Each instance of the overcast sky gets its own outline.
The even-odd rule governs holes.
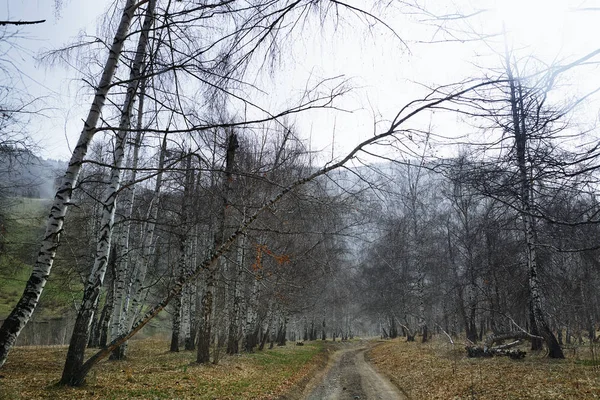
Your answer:
[[[300,119],[297,124],[303,136],[313,138],[313,148],[332,150],[331,145],[335,131],[335,154],[342,152],[373,133],[373,122],[391,117],[405,103],[423,94],[423,89],[419,84],[434,85],[454,82],[482,73],[478,66],[490,67],[499,61],[500,42],[491,40],[486,43],[478,42],[428,43],[448,38],[429,25],[425,16],[405,16],[404,9],[386,12],[385,19],[405,41],[404,45],[382,26],[372,30],[349,15],[335,32],[332,27],[314,30],[314,34],[305,34],[287,49],[289,55],[282,58],[279,72],[263,81],[270,93],[262,100],[275,109],[289,105],[289,98],[301,92],[307,80],[340,75],[350,78],[357,89],[339,105],[353,112],[338,114],[313,113]],[[96,23],[108,4],[109,0],[64,0],[58,16],[51,0],[0,0],[0,19],[23,20],[47,19],[46,23],[19,29],[21,39],[14,39],[21,49],[11,48],[5,55],[24,76],[17,85],[35,97],[43,97],[47,117],[36,119],[31,125],[31,133],[40,144],[43,156],[66,159],[70,156],[69,144],[74,143],[78,137],[90,98],[79,91],[82,85],[77,74],[64,67],[46,67],[36,62],[35,57],[39,52],[66,44],[82,31],[94,35],[97,30]],[[510,44],[522,54],[533,54],[549,63],[555,60],[572,60],[600,47],[600,10],[600,1],[523,0],[479,1],[422,1],[426,8],[438,14],[447,13],[457,9],[471,10],[476,7],[489,10],[463,23],[451,25],[466,32],[460,38],[465,39],[469,30],[483,33],[500,32],[503,22],[506,27]],[[569,82],[569,93],[584,93],[600,84],[598,69],[590,65],[571,77]],[[591,102],[585,108],[586,116],[591,122],[597,118],[597,103]]]

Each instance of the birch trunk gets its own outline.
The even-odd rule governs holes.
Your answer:
[[[419,307],[418,323],[419,329],[422,334],[421,342],[424,343],[428,341],[429,337],[428,328],[427,323],[425,317],[425,301],[424,274],[419,273],[419,280],[417,286],[417,295]]]
[[[179,257],[177,273],[179,278],[184,277],[188,272],[188,257],[189,225],[189,201],[193,183],[193,172],[191,168],[191,152],[186,155],[182,166],[185,173],[183,188],[183,193],[181,197],[181,202],[179,228]],[[171,352],[178,352],[181,331],[185,332],[189,330],[189,320],[185,321],[189,316],[189,311],[186,317],[186,311],[187,305],[186,298],[189,292],[189,284],[186,284],[180,293],[176,296],[173,314],[172,335],[170,349]]]
[[[125,283],[127,279],[126,274],[126,262],[120,257],[124,257],[124,253],[121,249],[121,244],[117,244],[113,250],[113,251],[118,253],[117,260],[117,268],[114,269],[116,273],[113,278],[114,280],[114,290],[111,321],[111,337],[116,337],[119,332],[121,320],[121,316],[123,311],[123,300],[125,289]]]
[[[119,293],[119,297],[115,304],[119,307],[115,307],[113,318],[114,323],[112,337],[116,337],[124,332],[128,329],[127,323],[131,300],[134,280],[137,273],[137,263],[135,262],[131,265],[130,241],[132,222],[131,222],[134,211],[134,207],[136,191],[137,170],[139,162],[139,152],[143,136],[142,129],[145,89],[145,78],[140,83],[140,89],[137,122],[137,131],[134,143],[131,167],[131,174],[123,206],[127,213],[123,217],[125,222],[119,242],[119,258],[122,276],[119,278],[122,292]],[[110,359],[120,360],[126,357],[126,343],[114,351]]]
[[[172,331],[170,347],[171,352],[179,352],[179,344],[182,328],[184,332],[188,328],[183,322],[186,305],[184,299],[186,297],[188,290],[188,286],[186,283],[183,287],[181,292],[175,297],[172,320]],[[186,249],[187,233],[181,233],[179,240],[179,250],[180,254],[178,264],[177,273],[180,278],[186,274],[186,258],[187,260]]]
[[[172,321],[172,331],[169,352],[179,352],[179,338],[181,326],[181,320],[182,298],[182,293],[180,292],[178,296],[176,296],[173,302]]]
[[[215,272],[212,267],[208,272],[206,282],[205,292],[202,299],[202,314],[199,325],[198,334],[198,346],[196,362],[202,364],[210,362],[210,342],[212,326],[212,310],[215,278],[214,274]]]
[[[106,291],[104,305],[96,324],[92,324],[89,343],[88,342],[88,347],[100,347],[106,345],[108,331],[112,310],[115,285],[114,279],[115,269],[114,251],[111,252],[108,262],[108,268],[111,268],[112,277],[111,281]]]
[[[142,255],[140,265],[135,278],[132,291],[133,295],[131,309],[127,326],[129,330],[132,327],[134,322],[138,317],[141,311],[145,290],[143,286],[147,272],[148,265],[152,256],[155,229],[158,213],[162,183],[164,166],[167,148],[167,134],[165,134],[162,141],[159,156],[158,168],[153,196],[151,203],[148,209],[144,225],[142,231],[143,242],[141,251]]]
[[[185,335],[184,346],[187,351],[195,350],[195,342],[197,330],[197,314],[199,313],[200,309],[198,302],[198,278],[189,283],[189,325],[187,331],[184,331]],[[198,241],[199,243],[198,232],[198,226],[194,227],[193,241],[190,247],[190,265],[197,265],[197,255],[199,250]]]
[[[195,349],[195,342],[197,326],[196,314],[198,310],[197,303],[197,281],[195,281],[190,283],[188,293],[188,307],[187,311],[189,316],[188,319],[188,325],[186,330],[184,330],[184,349],[190,351]]]
[[[100,318],[98,329],[98,346],[101,347],[105,346],[108,340],[108,332],[111,315],[112,311],[114,291],[114,282],[111,282],[107,295],[105,303]]]
[[[248,301],[248,305],[246,313],[246,321],[244,347],[245,351],[252,352],[257,345],[259,332],[257,311],[258,299],[260,291],[259,282],[259,278],[257,275],[253,277],[252,286],[252,290],[250,298]]]
[[[181,325],[180,338],[180,342],[183,338],[184,349],[187,338],[189,333],[190,327],[190,295],[191,283],[184,285],[182,300]]]
[[[130,79],[125,97],[120,119],[119,128],[115,138],[113,167],[111,171],[110,184],[103,205],[101,228],[97,246],[94,264],[85,288],[82,303],[79,310],[73,331],[62,377],[60,383],[68,385],[79,385],[77,377],[83,362],[85,347],[89,333],[89,327],[102,285],[110,252],[117,195],[121,184],[121,169],[125,152],[127,130],[130,126],[131,113],[136,95],[149,37],[149,30],[153,23],[155,0],[149,0],[136,50],[136,55],[130,73]]]
[[[531,313],[540,335],[543,337],[551,358],[565,358],[562,350],[548,324],[543,310],[542,297],[538,275],[537,253],[535,223],[532,213],[532,185],[527,163],[527,147],[528,136],[525,111],[523,104],[523,96],[520,84],[513,76],[509,57],[507,51],[506,60],[506,65],[510,88],[510,100],[513,132],[515,140],[517,166],[519,171],[521,206],[520,216],[523,221],[528,260]]]
[[[83,161],[87,152],[89,145],[96,131],[97,124],[108,94],[110,87],[134,13],[137,7],[135,0],[127,0],[98,86],[83,128],[60,186],[55,195],[48,219],[45,232],[32,273],[27,283],[21,298],[0,329],[0,368],[4,365],[9,352],[22,329],[27,323],[36,307],[47,280],[50,274],[57,249],[60,243],[60,238],[66,213],[71,200],[72,191],[77,182]]]
[[[214,295],[216,272],[216,268],[214,267],[207,271],[207,283],[205,292],[202,301],[202,309],[203,313],[200,324],[199,332],[199,340],[197,358],[197,363],[209,363],[210,335],[212,328],[212,317],[206,313],[212,314]],[[225,179],[223,183],[223,204],[217,224],[217,232],[215,233],[214,246],[215,250],[220,247],[225,243],[225,222],[229,201],[228,197],[231,184],[235,153],[238,146],[237,136],[233,133],[228,135],[227,144],[227,148],[225,168]],[[220,264],[216,263],[213,265],[217,266]]]
[[[241,290],[243,274],[244,252],[244,242],[245,244],[244,236],[241,237],[238,252],[237,263],[235,267],[235,275],[233,293],[233,305],[230,316],[230,322],[228,335],[227,354],[239,354],[240,326],[241,309],[242,295]]]

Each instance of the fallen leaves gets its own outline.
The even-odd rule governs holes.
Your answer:
[[[585,366],[573,357],[563,360],[551,360],[540,355],[528,356],[523,360],[512,360],[505,357],[468,359],[463,348],[459,345],[453,346],[446,342],[438,341],[424,344],[397,339],[383,343],[373,348],[369,354],[369,361],[412,399],[487,399],[491,400],[518,399],[593,399],[600,398],[600,370],[596,367]]]
[[[282,395],[313,371],[321,343],[312,343],[305,346],[285,346],[251,354],[223,357],[219,365],[200,365],[193,363],[195,352],[168,353],[168,343],[162,340],[146,339],[130,342],[128,360],[101,362],[88,378],[86,385],[80,388],[68,388],[55,385],[60,376],[66,352],[66,346],[42,347],[18,347],[14,349],[2,371],[4,376],[0,381],[0,399],[39,399],[44,398],[67,399],[75,398],[86,399],[127,399],[131,398],[150,399],[271,399]]]

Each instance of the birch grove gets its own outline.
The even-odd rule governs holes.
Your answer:
[[[437,86],[407,102],[395,104],[395,112],[381,118],[342,154],[314,150],[298,120],[313,118],[317,112],[339,113],[350,90],[344,76],[309,81],[303,94],[286,100],[284,108],[272,105],[263,67],[286,57],[286,41],[302,35],[316,14],[319,25],[341,13],[386,29],[392,29],[373,13],[336,1],[260,0],[248,5],[229,0],[203,1],[124,0],[116,2],[119,19],[106,28],[114,37],[97,83],[91,85],[94,94],[84,127],[54,199],[35,265],[19,302],[0,328],[0,368],[34,311],[51,271],[62,238],[76,248],[63,259],[75,267],[76,316],[60,384],[80,387],[101,359],[126,360],[128,341],[154,321],[162,336],[170,338],[164,349],[201,364],[218,363],[222,357],[308,340],[348,340],[356,336],[405,337],[407,341],[426,342],[437,335],[452,340],[463,337],[473,346],[509,337],[530,340],[534,349],[543,344],[552,358],[565,358],[561,346],[574,340],[597,341],[598,305],[598,204],[595,191],[596,145],[577,152],[561,144],[559,136],[568,131],[569,108],[555,103],[549,94],[567,67],[546,68],[532,60],[520,61],[507,50],[492,71],[481,71],[481,77]],[[448,134],[432,121],[425,128],[422,120],[443,121],[447,117],[467,119],[474,134],[460,142],[458,154],[443,157],[437,149],[448,145]],[[97,348],[86,360],[86,347]]]
[[[137,8],[135,1],[131,0],[124,4],[122,16],[92,103],[81,134],[71,157],[68,168],[57,191],[48,219],[46,230],[34,268],[19,302],[0,329],[0,367],[5,363],[8,353],[15,342],[18,335],[30,318],[35,308],[50,273],[62,231],[64,219],[70,203],[72,191],[77,182],[82,163],[84,159],[91,141],[96,131],[98,121],[106,100],[125,40],[133,15]]]

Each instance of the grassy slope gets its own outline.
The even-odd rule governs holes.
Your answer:
[[[292,388],[295,384],[314,372],[318,365],[318,354],[322,354],[322,344],[318,342],[309,343],[301,347],[292,344],[257,353],[225,357],[219,365],[198,365],[193,362],[195,354],[191,352],[170,353],[165,351],[168,347],[167,341],[152,339],[131,341],[129,361],[103,361],[92,373],[86,386],[79,388],[58,387],[53,384],[58,381],[66,352],[66,347],[16,347],[1,372],[3,376],[0,380],[0,399],[78,398],[93,399],[127,399],[131,398],[158,399],[263,399],[277,398]]]
[[[600,364],[593,365],[588,346],[578,349],[577,353],[569,352],[567,360],[551,360],[539,355],[528,356],[523,360],[513,360],[503,357],[480,359],[467,359],[462,345],[458,342],[454,348],[447,342],[436,341],[427,344],[409,343],[400,338],[375,347],[369,355],[371,362],[395,384],[404,390],[410,399],[542,399],[600,399]]]
[[[45,217],[49,204],[48,200],[21,198],[13,199],[14,203],[10,209],[10,217],[6,223],[7,254],[0,255],[0,320],[8,315],[22,294],[26,282],[30,275],[35,253],[39,244],[40,236],[43,232]],[[79,285],[75,283],[72,287],[68,287],[62,281],[51,276],[41,297],[39,310],[36,310],[36,319],[56,318],[62,316],[66,308],[70,307],[72,300],[72,293],[77,290]]]

